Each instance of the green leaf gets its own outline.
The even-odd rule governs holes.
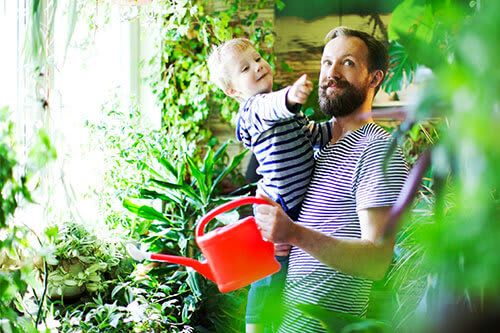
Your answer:
[[[137,165],[138,165],[140,170],[147,170],[155,177],[162,177],[162,175],[147,163],[143,161],[136,161]]]
[[[45,130],[40,129],[38,133],[38,139],[32,147],[29,152],[28,156],[33,163],[39,168],[41,168],[46,165],[49,161],[57,159],[57,154],[55,149],[51,144],[49,136]]]
[[[214,159],[214,163],[217,163],[224,155],[228,147],[229,143],[230,142],[226,142],[218,149],[214,155],[213,161]]]
[[[432,39],[432,34],[433,20],[432,13],[430,10],[430,6],[426,0],[405,0],[396,7],[391,16],[391,20],[388,29],[388,40],[397,40],[401,38],[401,36],[407,36],[412,35],[414,38],[424,40],[428,42]]]
[[[140,197],[144,199],[158,199],[162,200],[169,201],[172,199],[170,197],[162,193],[159,193],[155,191],[146,189],[140,189],[139,194],[140,192]]]
[[[401,91],[403,89],[413,81],[413,73],[415,69],[413,64],[409,56],[404,47],[395,41],[393,41],[388,51],[390,59],[390,68],[386,76],[382,85],[383,89],[388,93]]]
[[[52,225],[54,226],[50,226],[45,229],[45,234],[49,240],[49,242],[53,242],[57,237],[59,233],[59,227],[56,225]]]
[[[118,285],[114,287],[111,294],[111,298],[113,298],[114,299],[118,292],[119,292],[124,288],[124,284],[118,284]]]
[[[147,219],[153,220],[157,220],[166,222],[170,222],[169,221],[161,212],[159,212],[153,208],[145,205],[138,205],[134,203],[127,199],[123,200],[123,205],[126,209],[140,217]]]
[[[420,129],[421,125],[418,123],[416,124],[415,124],[409,132],[409,135],[411,139],[415,142],[418,141],[420,133]]]
[[[204,202],[208,196],[208,190],[206,182],[206,176],[198,167],[194,162],[192,158],[186,155],[185,156],[185,160],[189,167],[192,175],[196,181],[197,184],[200,192],[201,198],[202,198]]]
[[[146,189],[140,189],[139,193],[140,193],[141,198],[146,199],[158,199],[162,200],[179,204],[181,202],[181,198],[180,198],[173,193],[169,193],[165,194],[166,193],[160,193],[152,190]],[[167,191],[172,192],[172,191],[167,190]]]
[[[390,326],[383,322],[378,320],[372,319],[363,319],[362,321],[356,322],[345,326],[341,333],[354,333],[358,332],[377,333],[392,332]]]
[[[202,201],[199,195],[197,195],[195,191],[189,186],[185,184],[175,184],[155,179],[153,179],[149,180],[161,186],[171,189],[176,189],[181,191],[187,195],[191,200],[198,201],[200,204]]]
[[[239,165],[248,151],[248,149],[246,149],[246,150],[236,155],[231,159],[230,164],[226,166],[222,173],[218,176],[214,182],[213,186],[212,184],[211,192],[214,192],[216,187],[220,182],[223,179]]]
[[[206,186],[207,188],[211,188],[212,183],[212,179],[214,163],[214,153],[212,149],[209,149],[205,155],[203,167],[201,171],[205,176],[206,182]]]
[[[158,159],[161,164],[168,170],[171,175],[175,177],[176,176],[178,175],[178,170],[176,170],[173,166],[166,158],[162,157]]]
[[[439,34],[435,34],[439,28],[434,16],[433,7],[434,1],[418,0],[405,0],[395,9],[391,17],[391,21],[388,28],[388,39],[395,40],[405,47],[411,59],[432,69],[436,68],[446,62],[446,60],[441,43],[444,42],[439,40]]]

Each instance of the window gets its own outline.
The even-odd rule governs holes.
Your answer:
[[[80,216],[86,221],[99,219],[95,198],[88,194],[100,186],[103,156],[91,150],[87,121],[98,119],[101,113],[110,110],[101,110],[101,106],[116,94],[123,96],[123,104],[133,95],[140,99],[139,92],[143,91],[143,99],[138,101],[146,106],[152,106],[151,97],[144,93],[146,89],[141,86],[138,66],[142,47],[139,22],[124,20],[119,6],[108,7],[105,18],[92,16],[103,12],[102,8],[96,11],[85,12],[83,6],[92,6],[87,2],[77,2],[80,10],[71,43],[67,48],[68,24],[68,2],[42,1],[43,5],[57,5],[53,28],[50,34],[45,34],[47,69],[40,80],[28,73],[22,54],[27,24],[30,20],[26,6],[30,6],[31,1],[19,0],[0,0],[0,41],[2,48],[0,55],[0,106],[8,105],[15,116],[18,129],[22,129],[20,141],[24,143],[27,151],[39,128],[47,130],[59,157],[41,176],[42,184],[35,198],[36,204],[29,207],[23,222],[30,221],[37,232],[44,227],[39,221],[53,220],[52,214],[59,219],[69,219]],[[88,19],[96,20],[99,29],[90,31]],[[53,8],[42,8],[44,15],[51,15]],[[144,107],[140,108],[154,114],[154,108]],[[43,100],[47,102],[45,108]]]

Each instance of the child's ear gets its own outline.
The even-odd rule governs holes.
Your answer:
[[[230,87],[229,87],[223,92],[228,96],[234,98],[236,98],[237,92],[236,90]]]

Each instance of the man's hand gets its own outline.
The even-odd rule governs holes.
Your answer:
[[[288,256],[290,252],[291,248],[291,245],[289,244],[277,243],[278,244],[274,244],[275,256]]]
[[[303,74],[292,86],[288,92],[287,97],[287,107],[292,107],[297,104],[303,104],[306,102],[308,95],[312,92],[313,88],[312,82],[308,80],[308,74]]]
[[[289,243],[292,238],[295,224],[290,219],[279,204],[271,200],[269,197],[258,194],[257,197],[267,201],[270,205],[258,205],[256,209],[255,219],[263,237],[268,240],[274,243]]]
[[[383,278],[391,262],[395,240],[395,236],[385,239],[382,243],[378,242],[391,208],[387,207],[370,208],[359,211],[361,238],[350,238],[327,235],[293,222],[279,205],[266,196],[258,195],[258,197],[267,201],[270,205],[257,205],[255,219],[263,237],[275,243],[291,244],[300,248],[324,264],[349,275],[376,280]],[[279,250],[275,244],[275,253]]]

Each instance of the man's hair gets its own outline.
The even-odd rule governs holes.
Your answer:
[[[228,61],[227,57],[230,52],[242,52],[250,47],[254,48],[254,46],[247,38],[236,38],[227,41],[218,46],[213,46],[212,50],[207,60],[208,67],[211,81],[220,88],[225,91],[231,84],[227,68]]]
[[[371,73],[376,70],[383,70],[383,76],[381,82],[375,89],[375,94],[377,93],[387,73],[389,62],[389,58],[387,50],[383,43],[376,39],[368,33],[361,31],[351,29],[344,26],[340,26],[333,29],[329,32],[325,38],[325,43],[327,43],[331,40],[341,36],[348,37],[358,37],[364,42],[368,50],[368,69]]]

